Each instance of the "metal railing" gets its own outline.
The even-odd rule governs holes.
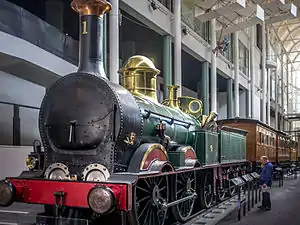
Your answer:
[[[266,56],[266,60],[273,61],[273,62],[277,62],[277,55],[273,54],[267,54]]]
[[[170,11],[172,12],[173,10],[173,1],[171,0],[156,0],[159,2],[163,5]]]
[[[38,116],[39,108],[31,106],[11,103],[9,102],[0,101],[1,112],[0,125],[0,145],[26,146],[31,146],[33,141],[37,139],[40,139],[38,129]],[[36,121],[36,126],[31,123],[35,123]],[[34,113],[37,117],[35,119]]]
[[[71,37],[63,33],[56,28],[22,8],[12,3],[2,0],[0,3],[0,31],[4,32],[27,41],[57,56],[77,66],[78,58],[78,42]]]
[[[192,6],[189,2],[183,1],[182,2],[181,9],[182,7],[181,14],[182,14],[181,17],[182,21],[191,29],[207,42],[209,43],[210,42],[209,38],[210,40],[210,27],[209,22],[202,22],[195,17],[194,5],[192,3]]]

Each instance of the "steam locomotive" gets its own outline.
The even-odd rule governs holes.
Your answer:
[[[45,211],[37,217],[54,218],[62,218],[79,221],[83,219],[93,224],[107,220],[111,224],[161,225],[169,221],[185,222],[194,214],[204,208],[208,208],[215,202],[236,194],[231,179],[249,173],[251,165],[246,159],[246,131],[240,129],[227,127],[217,127],[215,120],[218,114],[212,111],[209,116],[202,115],[202,101],[191,97],[177,97],[178,86],[169,86],[169,98],[159,104],[156,94],[156,77],[160,72],[149,59],[143,56],[132,56],[121,70],[122,85],[112,83],[107,79],[103,69],[102,55],[102,25],[103,15],[111,10],[111,5],[104,0],[73,0],[71,7],[80,14],[80,51],[78,72],[67,75],[57,80],[49,89],[45,95],[41,105],[39,119],[39,128],[44,151],[35,146],[35,151],[28,158],[29,171],[23,171],[19,177],[9,177],[0,182],[0,206],[8,206],[15,202],[45,205]]]

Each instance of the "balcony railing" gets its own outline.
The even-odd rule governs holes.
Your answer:
[[[159,2],[163,5],[169,10],[172,12],[173,5],[173,1],[171,0],[158,0],[158,2]]]
[[[1,128],[0,131],[0,145],[28,146],[31,146],[34,140],[41,138],[38,131],[38,122],[39,108],[35,107],[17,104],[12,104],[14,103],[0,101],[1,114],[0,123]]]
[[[12,3],[8,2],[4,0],[0,0],[0,31],[4,32],[27,41],[77,66],[78,58],[78,42],[69,36],[64,34],[60,31],[51,25],[42,20],[24,9]]]
[[[266,60],[275,61],[277,62],[277,55],[273,54],[267,54],[266,56]]]
[[[269,68],[276,68],[277,66],[277,56],[274,54],[267,54],[266,57],[266,67]]]
[[[195,17],[195,5],[189,1],[187,1],[183,0],[182,3],[181,7],[182,9],[181,14],[182,14],[181,18],[184,23],[191,29],[207,42],[209,42],[209,38],[210,30],[209,32],[210,27],[209,26],[209,22],[202,22]]]

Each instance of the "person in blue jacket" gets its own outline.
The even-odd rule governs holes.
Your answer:
[[[262,190],[262,204],[259,208],[267,210],[271,210],[271,209],[270,190],[272,185],[273,170],[273,166],[271,162],[270,163],[267,156],[262,156],[261,158],[261,162],[263,166],[262,171],[260,177],[260,182]]]

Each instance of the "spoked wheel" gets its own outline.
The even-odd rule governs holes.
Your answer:
[[[232,181],[228,180],[225,181],[225,182],[228,195],[231,197],[235,194],[235,186]]]
[[[169,190],[169,184],[167,176],[156,176],[158,177],[143,178],[138,181],[136,185],[135,196],[135,203],[133,207],[136,218],[139,225],[162,225],[165,221],[167,210],[165,206],[168,202]]]
[[[213,201],[213,180],[212,173],[210,172],[205,172],[204,176],[203,174],[203,179],[200,190],[200,201],[202,208],[209,208],[211,205]]]
[[[194,197],[178,204],[173,207],[172,208],[173,214],[176,220],[180,222],[184,222],[188,220],[193,210],[194,205],[196,197],[196,172],[194,171],[190,171],[188,172],[183,172],[176,175],[175,184],[174,182],[174,187],[172,190],[172,201],[180,200],[181,199],[189,196],[193,196]]]
[[[217,188],[217,196],[219,201],[223,201],[225,199],[226,195],[226,188],[224,186],[224,179],[222,179],[218,181]]]

